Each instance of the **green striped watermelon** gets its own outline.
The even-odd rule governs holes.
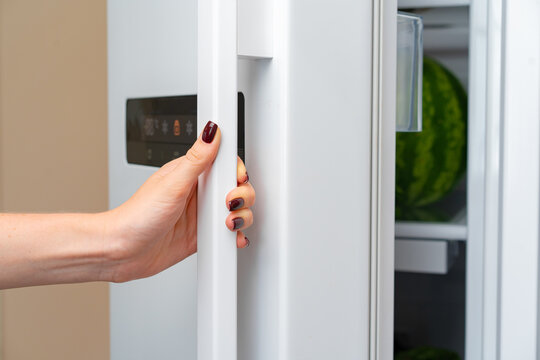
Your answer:
[[[398,353],[395,357],[395,360],[461,360],[460,356],[456,353],[448,350],[429,347],[420,347],[414,349]]]
[[[425,57],[423,67],[423,93],[422,97],[423,129],[420,133],[396,133],[396,219],[410,219],[412,213],[422,213],[426,207],[440,200],[451,191],[464,175],[466,168],[467,130],[467,97],[465,91],[457,78],[449,71],[435,60]]]

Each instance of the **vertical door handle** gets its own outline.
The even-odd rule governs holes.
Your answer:
[[[198,360],[237,360],[237,263],[236,234],[227,229],[224,222],[228,212],[225,205],[226,194],[236,186],[238,119],[238,56],[253,59],[271,59],[273,51],[273,0],[198,0],[198,129],[203,129],[209,120],[217,123],[222,133],[220,149],[213,166],[199,178],[198,191],[198,326]],[[238,28],[244,36],[238,37]]]
[[[237,146],[237,0],[198,0],[198,129],[203,129],[209,120],[218,124],[222,134],[220,149],[212,167],[199,177],[198,192],[198,221],[197,225],[198,257],[198,360],[235,360],[237,356],[237,262],[236,235],[225,227],[225,219],[228,213],[225,203],[226,194],[236,186]]]

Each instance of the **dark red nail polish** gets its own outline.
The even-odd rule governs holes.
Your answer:
[[[246,237],[245,238],[246,245],[243,247],[245,248],[249,247],[250,243],[249,239]]]
[[[211,143],[213,140],[217,132],[218,126],[218,125],[212,122],[213,121],[208,121],[208,122],[205,127],[202,134],[202,140],[207,143]]]
[[[249,182],[249,175],[246,170],[246,181],[245,179],[244,184]]]
[[[244,219],[240,217],[236,218],[235,218],[231,221],[233,221],[233,230],[237,230],[241,228],[244,224]]]
[[[242,208],[244,206],[244,202],[243,198],[236,198],[230,201],[229,202],[229,210],[232,211]]]

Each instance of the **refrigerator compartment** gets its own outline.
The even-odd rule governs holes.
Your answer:
[[[428,33],[424,37],[424,47],[430,51],[439,50],[450,51],[467,48],[468,44],[469,26],[468,15],[469,7],[465,6],[459,6],[461,7],[418,9],[414,10],[414,13],[423,16],[424,28]]]
[[[423,56],[422,35],[423,29],[422,18],[416,15],[400,12],[397,17],[397,64],[396,131],[403,132],[411,132],[421,131],[422,127],[422,72]]]
[[[466,90],[468,89],[469,46],[469,36],[470,32],[469,27],[470,10],[468,6],[460,6],[458,7],[440,7],[415,9],[410,11],[421,16],[424,24],[423,41],[424,54],[436,59],[448,68],[460,81]]]
[[[396,239],[395,248],[395,270],[401,272],[421,273],[438,274],[442,275],[448,273],[458,255],[458,245],[456,241],[450,241],[431,239]]]
[[[423,54],[439,62],[449,70],[459,81],[467,93],[469,77],[468,71],[469,59],[468,49],[469,45],[469,6],[457,6],[455,7],[437,7],[408,9],[409,11],[422,16],[423,26]],[[441,223],[455,224],[462,228],[461,233],[466,233],[466,217],[459,214],[466,214],[467,200],[467,186],[466,175],[454,187],[452,191],[436,202],[422,207],[411,209],[401,208],[396,217],[396,222]]]
[[[456,352],[463,360],[465,349],[465,313],[466,293],[465,289],[466,269],[466,247],[464,242],[457,242],[458,254],[453,265],[445,275],[435,274],[404,272],[395,272],[395,320],[394,341],[396,353],[410,349],[426,346]]]
[[[430,215],[415,219],[397,220],[395,228],[395,312],[394,317],[396,354],[400,351],[425,346],[450,350],[456,352],[462,359],[465,353],[466,281],[467,274],[466,265],[469,232],[468,223],[467,195],[470,188],[465,177],[456,184],[451,192],[435,203],[421,209]],[[469,1],[451,0],[399,0],[399,8],[418,15],[422,16],[424,25],[423,42],[423,53],[441,63],[453,73],[468,93],[469,71]],[[467,149],[471,152],[471,139],[467,138]],[[475,119],[467,119],[468,124]]]

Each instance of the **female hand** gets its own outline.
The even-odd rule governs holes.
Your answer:
[[[105,253],[109,258],[108,265],[104,271],[103,277],[109,281],[122,282],[154,275],[177,263],[196,252],[197,246],[197,184],[198,176],[210,167],[218,152],[221,136],[221,132],[216,124],[208,122],[202,134],[187,154],[166,164],[149,178],[130,199],[117,208],[105,213]],[[231,212],[225,221],[226,226],[232,231],[237,231],[237,246],[241,248],[249,246],[249,241],[241,231],[252,224],[253,216],[250,208],[255,202],[255,193],[253,187],[248,183],[249,178],[242,160],[238,159],[237,174],[238,187],[232,190],[227,196],[225,204]]]

